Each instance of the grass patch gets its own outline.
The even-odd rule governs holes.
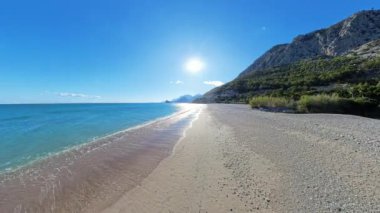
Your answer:
[[[299,112],[308,113],[319,113],[323,112],[336,113],[342,113],[348,109],[346,109],[350,104],[351,106],[351,101],[347,99],[341,98],[337,95],[328,95],[320,94],[322,95],[309,96],[305,95],[301,97],[299,101],[297,103],[297,109]]]
[[[321,94],[320,95],[308,96],[302,96],[298,102],[297,100],[297,111],[305,113],[330,113],[351,114],[369,116],[379,110],[379,109],[375,101],[371,100],[367,98],[344,98],[340,97],[336,94],[329,95]]]
[[[294,102],[293,100],[282,97],[276,97],[265,96],[261,96],[257,97],[252,97],[249,103],[250,104],[252,108],[293,108],[294,106]]]

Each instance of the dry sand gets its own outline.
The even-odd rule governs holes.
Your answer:
[[[126,193],[116,202],[104,210],[104,213],[129,212],[276,212],[380,212],[380,121],[356,116],[319,114],[309,115],[301,115],[263,112],[251,110],[245,105],[209,105],[202,112],[175,147],[171,156],[163,160],[155,170],[136,187]]]

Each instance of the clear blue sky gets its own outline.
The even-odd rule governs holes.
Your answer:
[[[3,0],[0,6],[0,103],[77,102],[141,102],[160,101],[186,94],[204,93],[214,87],[203,82],[208,81],[217,81],[228,82],[234,78],[255,59],[275,44],[290,42],[296,35],[301,34],[331,25],[360,10],[369,9],[380,9],[380,0],[321,0],[315,1],[295,0],[135,0],[16,0]],[[197,57],[205,63],[205,67],[201,72],[194,74],[183,69],[186,59]]]

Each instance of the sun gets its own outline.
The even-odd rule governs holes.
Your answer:
[[[197,73],[203,70],[204,69],[204,65],[203,61],[197,58],[190,58],[192,59],[188,59],[185,64],[185,69],[190,72],[193,73]]]

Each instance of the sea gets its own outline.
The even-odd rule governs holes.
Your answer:
[[[130,128],[138,126],[163,117],[168,116],[178,111],[179,107],[175,104],[157,103],[128,103],[126,104],[18,104],[0,105],[0,173],[10,171],[27,165],[35,161],[58,153],[71,148],[85,144],[114,133]]]

